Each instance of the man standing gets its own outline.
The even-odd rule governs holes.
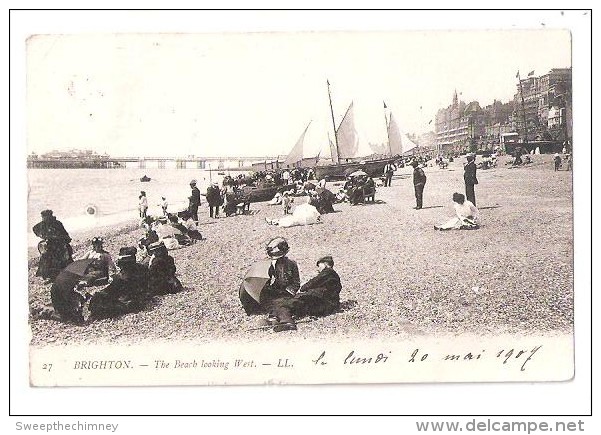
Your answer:
[[[464,177],[466,196],[467,200],[476,205],[475,193],[474,186],[479,183],[476,177],[476,173],[475,154],[468,154],[466,158],[467,158],[467,163],[464,167]]]
[[[219,208],[223,202],[220,189],[217,183],[213,182],[207,189],[206,199],[209,205],[210,213],[210,218],[218,218],[219,214]]]
[[[189,206],[188,211],[191,213],[193,221],[198,222],[198,209],[201,203],[200,198],[200,192],[196,185],[197,184],[196,180],[192,179],[190,183],[191,191],[191,195],[189,198]]]
[[[418,210],[422,209],[423,203],[423,193],[427,178],[422,168],[419,167],[419,163],[414,159],[411,163],[414,169],[413,176],[413,181],[415,193],[416,201],[416,205],[415,209]]]
[[[555,153],[554,158],[554,169],[555,171],[559,171],[561,167],[561,156],[558,154],[560,153]]]
[[[284,170],[281,175],[281,178],[284,186],[288,185],[290,181],[290,173],[288,170]]]
[[[392,161],[391,161],[389,162],[388,162],[384,169],[385,181],[384,187],[390,187],[391,183],[392,177],[397,168],[396,167]]]

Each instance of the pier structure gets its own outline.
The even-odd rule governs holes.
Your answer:
[[[268,156],[259,156],[249,157],[245,156],[225,157],[202,157],[198,156],[178,157],[118,157],[100,156],[96,158],[62,157],[58,158],[39,156],[28,156],[27,163],[27,168],[55,168],[59,169],[74,168],[87,168],[110,169],[125,168],[146,169],[150,168],[169,169],[193,169],[216,170],[250,170],[259,163],[269,166],[278,161],[278,157]]]

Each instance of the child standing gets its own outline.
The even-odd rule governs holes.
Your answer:
[[[285,215],[291,214],[291,205],[294,199],[290,197],[288,191],[284,191],[282,195],[282,203],[284,214]]]
[[[163,216],[167,216],[168,214],[167,210],[168,206],[168,202],[164,196],[162,198],[161,196],[161,201],[160,205],[162,209],[163,213]]]

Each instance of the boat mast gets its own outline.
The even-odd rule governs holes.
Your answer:
[[[387,120],[386,112],[387,106],[385,102],[383,102],[384,108],[384,112],[385,122],[387,134],[388,142],[389,154],[392,158],[392,152],[390,140],[389,127],[388,118]]]
[[[328,93],[331,112],[332,121],[333,125],[335,141],[336,151],[336,164],[339,164],[340,160],[339,150],[338,139],[336,133],[336,128],[335,121],[332,104],[330,89],[330,84],[328,79],[327,81]]]

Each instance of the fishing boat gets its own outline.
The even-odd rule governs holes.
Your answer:
[[[277,186],[273,184],[268,185],[250,186],[246,186],[242,188],[243,196],[247,198],[251,203],[267,201],[271,200],[275,196],[277,192],[291,191],[294,190],[295,186],[294,184],[290,184],[282,186]]]
[[[351,102],[337,129],[335,123],[329,81],[327,81],[329,98],[335,142],[329,141],[332,164],[323,165],[317,164],[314,168],[316,179],[341,179],[353,172],[360,169],[367,173],[371,177],[379,177],[383,175],[384,166],[392,161],[401,158],[404,152],[417,146],[409,138],[402,134],[400,129],[392,114],[386,115],[387,106],[384,102],[386,127],[388,135],[388,150],[385,156],[373,154],[361,154],[359,146],[359,137],[354,125],[353,102]]]

